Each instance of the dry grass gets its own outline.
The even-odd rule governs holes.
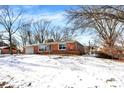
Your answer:
[[[0,82],[0,88],[13,88],[13,86],[11,85],[5,85],[9,83],[4,81],[2,81],[4,82]]]

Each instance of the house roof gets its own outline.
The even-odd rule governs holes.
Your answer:
[[[33,46],[36,46],[41,44],[32,44],[32,45],[27,45],[23,47],[33,47]],[[41,43],[42,44],[42,43]]]
[[[9,47],[7,46],[4,46],[0,47],[0,49],[3,49]]]
[[[9,45],[5,43],[6,42],[0,41],[0,47],[7,46]]]
[[[73,41],[60,41],[56,42],[58,41],[54,42],[44,43],[35,44],[23,46],[26,47],[31,47],[40,45],[44,44],[42,45],[47,44],[55,44],[68,43],[80,43],[77,41],[71,40]]]
[[[2,46],[4,47],[0,47],[0,49],[9,49],[9,46]],[[17,49],[15,48],[11,48],[15,50]]]
[[[78,41],[59,41],[57,42],[51,42],[46,44],[51,44],[62,43],[74,43]]]

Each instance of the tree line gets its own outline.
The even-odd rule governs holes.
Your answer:
[[[40,43],[42,43],[49,40],[60,41],[67,41],[72,39],[72,38],[75,34],[73,29],[67,27],[63,27],[63,28],[59,26],[53,25],[51,20],[45,19],[40,19],[37,21],[33,21],[33,19],[29,19],[27,22],[23,17],[23,10],[16,12],[9,6],[2,6],[0,10],[0,26],[1,30],[0,37],[1,40],[7,40],[9,43],[10,50],[10,54],[13,54],[12,49],[13,45],[23,46],[28,45]],[[16,33],[16,37],[15,35]]]
[[[113,55],[111,51],[114,49],[114,50],[118,49],[121,52],[123,50],[124,42],[124,6],[120,5],[112,6],[105,5],[99,6],[95,6],[95,5],[93,6],[78,6],[78,8],[76,9],[71,9],[67,11],[67,15],[69,19],[69,23],[70,21],[75,29],[80,29],[84,32],[89,31],[85,29],[92,29],[96,34],[98,38],[97,42],[105,49],[105,48],[107,49],[108,47],[109,51],[107,51],[107,54],[109,54]]]
[[[22,20],[23,12],[24,11],[20,11],[17,13],[15,13],[13,9],[8,6],[3,6],[0,10],[0,26],[2,29],[3,33],[7,33],[7,35],[3,36],[1,33],[0,38],[2,39],[9,40],[10,52],[12,55],[12,47],[13,43],[20,44],[21,41],[21,45],[24,46],[28,44],[33,44],[42,43],[46,41],[47,40],[52,39],[55,41],[63,41],[72,40],[75,35],[77,30],[84,33],[87,33],[88,29],[92,29],[93,33],[96,33],[97,37],[99,38],[97,42],[103,46],[104,47],[114,48],[115,46],[119,45],[124,46],[123,31],[124,33],[124,6],[111,6],[105,5],[99,6],[96,5],[92,6],[77,6],[77,8],[73,9],[69,9],[64,12],[66,12],[66,16],[65,17],[68,21],[69,24],[72,24],[68,27],[62,27],[51,24],[53,22],[47,19],[40,19],[37,21],[33,21],[32,19],[27,21]],[[19,37],[21,38],[20,43],[18,39],[18,38],[14,37],[15,32],[16,33],[18,33],[18,37]]]

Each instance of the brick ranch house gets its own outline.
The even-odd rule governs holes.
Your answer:
[[[71,54],[80,55],[85,53],[84,48],[85,47],[78,42],[76,41],[67,41],[65,42],[54,42],[46,43],[38,44],[28,45],[24,47],[24,54]]]

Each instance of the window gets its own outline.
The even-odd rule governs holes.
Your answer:
[[[39,51],[45,52],[47,50],[47,46],[46,45],[42,45],[39,47]]]
[[[50,51],[50,47],[51,49],[50,45],[40,45],[39,47],[39,51],[43,52],[48,51]]]
[[[59,44],[59,50],[65,50],[66,48],[66,44]]]
[[[44,48],[40,49],[38,50],[44,52],[47,50]]]

